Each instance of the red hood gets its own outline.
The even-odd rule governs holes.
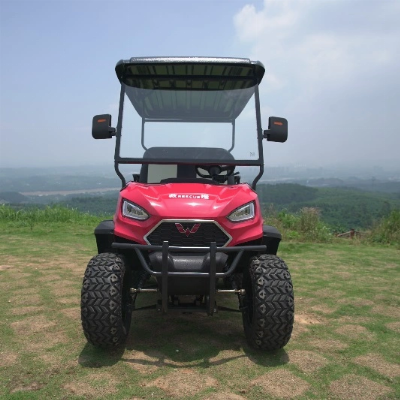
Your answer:
[[[145,243],[144,236],[157,224],[162,220],[192,220],[196,219],[203,220],[208,219],[216,221],[233,237],[229,245],[234,245],[253,240],[262,236],[262,217],[256,193],[246,184],[232,185],[217,185],[197,183],[140,184],[142,183],[131,182],[121,191],[114,220],[115,224],[115,235],[140,243]],[[235,209],[251,201],[255,202],[256,217],[251,220],[234,224],[226,218]],[[121,212],[123,198],[143,207],[150,216],[146,221],[136,221],[123,216]]]
[[[187,183],[174,183],[154,185],[147,185],[135,183],[131,183],[121,192],[120,196],[139,205],[147,211],[150,215],[165,218],[186,218],[215,219],[216,217],[227,216],[236,208],[244,204],[256,199],[256,194],[247,184],[239,185],[227,186],[207,184]]]

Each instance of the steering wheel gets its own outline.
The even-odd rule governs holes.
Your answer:
[[[233,175],[235,168],[235,166],[229,165],[222,166],[218,165],[203,165],[199,166],[196,166],[196,172],[200,177],[205,178],[211,178],[216,181],[220,182],[224,182],[229,176]],[[203,174],[205,173],[200,172],[200,169],[205,170],[209,173],[207,174]],[[220,173],[226,171],[226,174],[222,175],[220,175]]]

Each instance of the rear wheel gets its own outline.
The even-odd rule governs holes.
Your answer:
[[[100,347],[109,347],[124,343],[130,328],[132,308],[132,302],[129,291],[129,283],[128,274],[123,257],[120,255],[112,253],[102,253],[93,257],[88,264],[84,277],[81,295],[81,315],[83,331],[88,341],[95,346]]]
[[[294,319],[294,300],[292,283],[290,274],[286,265],[283,260],[274,255],[265,254],[260,256],[252,258],[248,269],[245,269],[243,279],[243,287],[245,291],[243,302],[243,321],[244,329],[247,341],[250,346],[256,349],[265,350],[275,350],[284,347],[289,340],[292,332]]]

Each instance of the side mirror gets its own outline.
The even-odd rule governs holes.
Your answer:
[[[105,115],[97,115],[93,117],[92,128],[92,134],[93,138],[98,139],[108,139],[115,135],[116,131],[115,128],[111,127],[111,115],[107,114],[103,114]]]
[[[286,142],[288,135],[288,123],[285,118],[273,117],[269,117],[269,121],[268,130],[264,130],[263,135],[268,141],[279,142]]]

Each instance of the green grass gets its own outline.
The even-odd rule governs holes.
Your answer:
[[[24,227],[28,227],[32,229],[37,225],[44,226],[50,224],[53,226],[58,223],[77,224],[81,226],[90,226],[101,220],[101,217],[92,215],[87,213],[82,213],[74,209],[67,208],[59,205],[47,206],[44,208],[40,208],[30,207],[21,209],[17,209],[4,205],[0,205],[0,221],[7,224],[7,226]]]
[[[303,399],[342,398],[335,389],[336,382],[342,383],[350,376],[365,379],[348,388],[348,398],[373,398],[376,390],[386,399],[400,398],[400,371],[398,353],[400,346],[400,251],[392,246],[334,239],[326,243],[283,241],[279,254],[289,264],[295,291],[296,321],[292,339],[284,349],[270,354],[260,354],[248,347],[244,338],[240,314],[221,312],[213,317],[170,313],[166,317],[153,311],[141,311],[133,314],[131,332],[125,346],[109,352],[100,351],[87,344],[81,329],[79,317],[80,290],[84,270],[88,261],[97,251],[92,230],[100,219],[62,211],[59,220],[38,218],[33,226],[24,223],[23,217],[0,217],[0,398],[19,399],[67,398],[72,399],[101,398],[129,399],[136,398],[151,399],[174,398],[202,400],[209,398],[228,398],[231,394],[247,399],[297,398]],[[236,307],[235,297],[224,296],[218,304]],[[147,304],[151,299],[142,296],[140,304]],[[273,391],[279,383],[280,392]]]

